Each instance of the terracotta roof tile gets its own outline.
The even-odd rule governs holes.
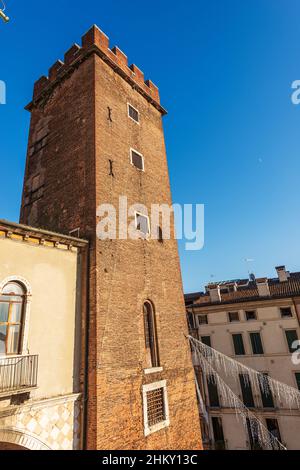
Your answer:
[[[255,281],[249,281],[247,285],[240,285],[238,280],[236,281],[238,286],[235,292],[221,293],[222,302],[211,302],[209,293],[203,293],[187,294],[185,297],[186,301],[194,301],[194,306],[200,306],[218,304],[243,302],[263,299],[259,296]],[[300,272],[295,273],[291,273],[287,282],[280,282],[278,278],[268,279],[270,294],[270,298],[278,298],[296,296],[300,295]],[[222,283],[223,288],[226,283]],[[241,282],[245,284],[245,281]]]

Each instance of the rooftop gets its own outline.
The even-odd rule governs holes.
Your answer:
[[[0,219],[0,237],[2,235],[7,238],[17,239],[23,241],[29,241],[34,243],[43,245],[44,244],[54,246],[64,245],[70,248],[74,247],[81,248],[87,246],[89,242],[86,240],[67,235],[61,234],[38,228],[36,228],[21,224]]]
[[[186,294],[185,297],[186,306],[200,307],[203,306],[228,304],[244,302],[285,298],[289,297],[300,296],[300,272],[296,272],[292,273],[288,273],[287,280],[283,281],[278,278],[271,278],[255,279],[254,277],[250,279],[241,279],[233,281],[223,281],[208,285],[205,292],[199,292]],[[260,282],[266,282],[269,288],[270,295],[264,295],[260,294],[257,285]],[[218,289],[220,294],[220,300],[211,299],[210,289]]]

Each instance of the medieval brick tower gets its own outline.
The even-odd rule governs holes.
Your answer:
[[[87,449],[198,449],[202,447],[190,350],[185,335],[187,331],[177,244],[175,240],[152,240],[141,236],[138,240],[99,240],[96,235],[97,220],[96,211],[99,204],[108,203],[118,208],[120,196],[127,196],[128,204],[141,203],[150,208],[151,204],[171,204],[171,200],[162,121],[165,112],[160,103],[158,89],[150,80],[145,83],[143,73],[134,65],[128,67],[127,58],[118,48],[110,49],[108,37],[94,25],[82,38],[82,46],[74,45],[65,53],[64,62],[58,61],[49,69],[49,77],[43,77],[35,83],[33,99],[27,108],[31,113],[31,124],[20,222],[68,234],[73,233],[90,240],[89,267],[89,324],[87,430]]]

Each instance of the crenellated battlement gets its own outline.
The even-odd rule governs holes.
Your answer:
[[[87,58],[94,53],[99,56],[140,93],[159,110],[164,114],[167,112],[161,107],[158,87],[150,80],[145,81],[144,74],[135,64],[128,65],[128,60],[126,55],[116,46],[110,49],[109,44],[109,38],[94,24],[87,33],[82,37],[81,46],[74,44],[64,55],[64,61],[58,60],[49,68],[48,76],[43,76],[35,82],[32,102],[25,108],[30,110],[41,100],[47,95],[51,93],[56,84],[68,76]]]

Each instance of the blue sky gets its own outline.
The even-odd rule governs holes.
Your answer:
[[[291,83],[300,77],[300,2],[295,0],[191,0],[184,2],[165,0],[147,2],[118,0],[102,1],[61,0],[56,2],[42,2],[35,0],[6,0],[10,24],[0,23],[1,52],[0,79],[7,83],[7,104],[0,106],[1,163],[0,182],[0,218],[18,221],[29,121],[29,114],[22,108],[30,101],[33,83],[75,42],[79,42],[83,33],[95,22],[111,38],[111,46],[117,44],[128,56],[130,61],[135,63],[159,86],[163,105],[170,111],[164,122],[173,198],[176,203],[204,203],[206,210],[205,233],[205,248],[199,252],[185,251],[183,242],[179,245],[185,292],[200,290],[208,281],[246,277],[249,269],[260,275],[274,275],[274,266],[285,263],[290,270],[300,270],[300,107],[291,103]],[[250,263],[244,262],[245,258],[255,259]]]

